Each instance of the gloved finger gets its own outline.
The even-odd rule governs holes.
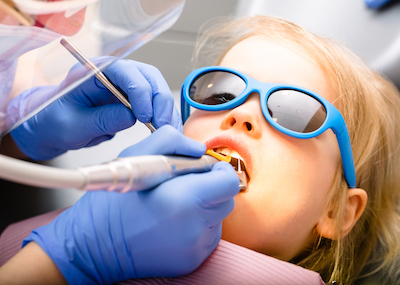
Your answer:
[[[74,89],[63,97],[62,99],[66,101],[72,102],[85,107],[93,107],[116,103],[121,104],[119,100],[101,83],[95,78],[90,78]],[[63,87],[58,87],[60,91]]]
[[[156,128],[158,128],[166,124],[170,124],[171,123],[174,107],[174,101],[173,96],[167,83],[159,70],[153,66],[138,62],[136,64],[139,70],[147,80],[152,88],[153,102],[154,113],[153,116],[153,123]]]
[[[175,106],[174,104],[172,94],[171,97],[163,96],[157,93],[157,90],[153,97],[153,106],[154,110],[153,119],[152,121],[154,126],[158,128],[166,124],[171,124],[173,113],[174,108]]]
[[[66,97],[70,97],[79,103],[82,103],[86,106],[98,106],[107,104],[112,103],[116,103],[120,101],[98,80],[92,75],[90,78],[71,91]],[[76,63],[70,70],[67,76],[63,81],[58,87],[58,92],[62,90],[74,82],[86,77],[90,73],[81,63]],[[115,59],[112,57],[99,57],[97,58],[93,58],[92,60],[95,65],[100,67],[104,62],[108,62]]]
[[[198,208],[201,216],[205,224],[209,227],[211,227],[219,223],[228,216],[234,207],[234,201],[233,197],[239,192],[239,180],[232,166],[225,162],[219,162],[220,166],[214,166],[215,169],[209,172],[201,173],[196,173],[179,176],[165,182],[155,189],[156,193],[162,193],[164,201],[170,199],[174,209],[178,209],[187,207],[192,208]]]
[[[216,248],[221,238],[222,232],[222,222],[219,223],[209,228],[206,236],[208,240],[203,243],[207,248],[209,250],[211,250],[211,252]]]
[[[114,63],[104,71],[105,75],[118,87],[125,92],[132,107],[132,111],[138,120],[144,123],[150,122],[153,117],[153,94],[159,91],[155,87],[157,83],[150,83],[148,78],[157,77],[162,77],[158,70],[153,68],[145,76],[142,69],[151,68],[148,64],[146,68],[144,68],[144,64],[130,60],[119,60]]]
[[[219,223],[230,214],[234,207],[234,197],[239,191],[239,179],[231,166],[225,162],[222,162],[223,167],[228,166],[227,169],[231,168],[232,170],[227,171],[216,168],[218,170],[214,170],[204,173],[198,173],[183,175],[167,181],[163,183],[161,187],[154,191],[166,191],[165,196],[181,197],[178,203],[184,200],[184,207],[198,207],[200,210],[201,216],[207,226],[210,227],[214,226]],[[195,206],[190,205],[195,203]]]
[[[221,161],[214,165],[211,171],[206,173],[198,174],[191,174],[194,176],[198,176],[199,183],[202,183],[202,187],[198,187],[194,188],[197,192],[197,197],[206,205],[216,205],[227,201],[233,198],[237,194],[239,193],[239,185],[240,181],[234,169],[231,165],[226,162]]]
[[[222,222],[232,211],[234,208],[235,202],[233,198],[233,197],[228,200],[224,202],[214,205],[207,207],[207,210],[203,212],[203,218],[207,226],[211,228],[216,226]]]
[[[97,145],[105,141],[112,139],[115,135],[114,134],[110,134],[108,135],[104,135],[97,137],[96,137],[89,141],[86,145],[80,147],[89,147]]]
[[[205,261],[208,257],[215,249],[218,245],[221,239],[222,231],[222,223],[219,224],[214,227],[211,227],[207,229],[205,229],[200,242],[199,243],[203,245],[202,248],[201,255],[197,257],[199,258],[198,265],[199,265]],[[186,272],[186,274],[190,273],[191,272]],[[193,266],[192,269],[193,271]]]
[[[114,134],[119,131],[123,130],[135,124],[136,119],[130,110],[123,105],[117,103],[115,104],[110,104],[93,108],[92,107],[90,115],[85,117],[85,123],[92,127],[92,131],[94,135]]]
[[[365,4],[370,8],[374,9],[378,9],[381,8],[393,0],[365,0]]]
[[[173,127],[169,125],[164,125],[142,141],[136,144],[125,149],[119,156],[122,157],[142,155],[154,155],[158,154],[171,155],[184,155],[188,156],[199,157],[205,153],[206,149],[205,145],[199,142],[189,138],[185,136]]]
[[[183,126],[182,119],[176,107],[175,106],[173,112],[171,122],[170,124],[176,129],[182,133],[183,131]]]

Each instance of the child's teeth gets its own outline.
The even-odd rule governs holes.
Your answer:
[[[228,148],[225,148],[221,147],[214,150],[216,151],[216,152],[221,154],[230,156],[230,155],[232,151]]]
[[[235,151],[232,151],[230,155],[232,157],[233,157],[243,160],[239,154]]]
[[[213,150],[221,154],[226,155],[240,159],[242,159],[240,155],[235,151],[232,150],[232,149],[224,147],[221,147]]]

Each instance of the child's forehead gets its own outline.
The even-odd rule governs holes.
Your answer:
[[[239,42],[228,51],[223,58],[220,65],[233,68],[239,70],[256,79],[263,82],[274,83],[279,83],[297,85],[309,89],[323,96],[332,102],[336,99],[328,87],[327,80],[323,71],[315,60],[294,46],[292,47],[285,43],[271,40],[259,35],[250,37]]]

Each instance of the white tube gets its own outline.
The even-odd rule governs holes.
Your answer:
[[[0,155],[0,178],[18,183],[20,183],[38,187],[55,188],[74,188],[81,189],[85,184],[85,177],[81,172],[74,170],[62,169],[41,165],[12,158],[4,155]]]
[[[38,187],[55,188],[75,188],[81,190],[102,190],[123,192],[130,191],[137,191],[146,190],[154,187],[169,179],[183,174],[210,171],[213,165],[219,161],[216,158],[206,155],[199,158],[176,156],[153,155],[121,158],[104,164],[85,167],[80,168],[76,170],[60,169],[19,160],[2,155],[0,155],[0,178],[11,181]]]
[[[141,156],[120,158],[105,164],[79,168],[78,170],[85,174],[87,183],[83,189],[88,190],[96,190],[101,189],[109,191],[127,192],[128,191],[138,191],[150,189],[160,184],[165,181],[177,176],[190,173],[206,172],[211,170],[213,165],[220,161],[213,157],[208,155],[198,158],[179,156],[149,155]]]

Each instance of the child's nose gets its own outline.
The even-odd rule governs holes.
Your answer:
[[[261,128],[261,124],[264,117],[261,108],[259,96],[256,92],[252,94],[250,94],[246,101],[246,102],[230,111],[224,118],[221,123],[221,129],[226,130],[232,128],[236,128],[236,129],[244,132],[248,135],[254,138],[260,138],[262,133]]]

